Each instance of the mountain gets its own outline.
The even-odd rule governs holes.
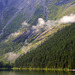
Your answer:
[[[63,24],[63,22],[59,23],[59,21],[63,19],[63,18],[67,16],[67,17],[71,17],[74,16],[75,12],[75,1],[73,0],[16,0],[18,1],[12,0],[0,0],[0,61],[7,62],[13,62],[15,60],[21,55],[25,54],[30,51],[34,49],[34,50],[48,39],[54,35],[54,33],[55,33],[59,30],[60,30],[65,27],[71,25],[71,23],[67,22],[69,23]]]
[[[43,0],[45,1],[41,0],[35,0],[37,1],[31,0],[20,0],[14,1],[16,0],[9,0],[11,1],[7,0],[0,0],[0,37],[1,35],[0,40],[4,40],[6,38],[12,33],[18,30],[20,27],[22,23],[23,22],[25,21],[32,25],[35,25],[37,22],[38,18],[40,18],[40,17],[46,20],[51,19],[51,20],[60,18],[61,17],[65,15],[72,14],[70,13],[75,13],[74,8],[75,10],[75,1],[73,0]]]
[[[1,23],[0,28],[1,32],[0,30],[2,36],[3,33],[3,37],[4,35],[5,37],[9,35],[13,32],[14,32],[19,28],[21,24],[24,20],[29,21],[29,20],[34,13],[36,8],[36,4],[37,6],[36,2],[38,1],[30,0],[31,1],[25,0],[20,0],[14,1],[16,0],[9,0],[11,1],[7,0],[1,0],[0,4],[1,2],[1,7],[0,5],[1,9],[1,15],[0,13],[1,16],[0,25]],[[11,31],[9,33],[9,29],[11,28]],[[6,31],[6,33],[4,33],[2,32]],[[34,6],[31,8],[29,7]],[[11,27],[13,26],[13,29]],[[16,25],[14,26],[12,25]]]
[[[60,31],[59,31],[56,33],[46,41],[34,50],[31,51],[24,55],[20,57],[16,60],[15,65],[16,67],[21,68],[27,67],[30,68],[28,67],[37,68],[69,68],[73,69],[71,68],[75,69],[75,33],[74,35],[75,31],[75,23],[73,24],[71,24],[71,26],[66,27]]]

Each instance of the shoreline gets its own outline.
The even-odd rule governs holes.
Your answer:
[[[30,68],[32,67],[28,68],[18,68],[15,67],[11,69],[14,70],[23,70],[36,71],[69,71],[73,72],[71,71],[75,72],[75,69],[71,69],[65,68],[64,69],[60,68]]]
[[[30,68],[32,67],[28,68],[20,68],[14,67],[12,68],[0,68],[0,71],[12,71],[10,70],[17,71],[15,70],[22,71],[20,70],[27,71],[25,70],[32,71],[64,71],[75,72],[75,69],[70,69],[66,68],[62,69],[64,68]]]

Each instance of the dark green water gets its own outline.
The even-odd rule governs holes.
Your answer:
[[[50,72],[43,71],[45,72],[41,71],[0,71],[0,75],[75,75],[75,72],[68,72],[56,71],[48,71]]]

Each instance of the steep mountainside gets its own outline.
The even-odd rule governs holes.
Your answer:
[[[21,24],[25,20],[28,21],[30,20],[31,17],[34,13],[35,12],[36,8],[38,2],[37,2],[38,0],[34,1],[34,0],[30,0],[29,2],[28,0],[17,0],[16,2],[15,0],[10,0],[10,1],[9,0],[1,0],[1,2],[0,2],[1,4],[0,4],[1,5],[0,7],[2,8],[0,9],[0,15],[1,15],[0,18],[1,20],[0,20],[0,32],[1,33],[0,36],[3,34],[3,32],[7,28],[10,29],[9,26],[12,26],[11,23],[13,23],[13,25],[15,24],[16,25],[17,24],[18,25],[17,27],[15,26],[16,28],[18,27],[19,28]],[[14,23],[14,18],[16,22],[16,24]],[[20,22],[20,24],[18,23],[19,20],[21,20]],[[9,35],[12,31],[9,33],[9,32],[7,32]],[[11,29],[16,31],[15,29]],[[33,6],[33,7],[32,6]],[[32,7],[32,8],[31,7]],[[22,19],[22,20],[21,20]],[[18,25],[19,24],[19,25]]]
[[[21,25],[23,21],[29,22],[31,25],[32,23],[32,25],[37,23],[38,18],[42,17],[42,18],[46,20],[50,19],[54,20],[52,19],[57,19],[63,16],[68,14],[75,13],[75,4],[74,6],[75,1],[73,0],[35,0],[37,1],[33,0],[20,0],[14,1],[16,0],[9,0],[11,1],[7,0],[0,0],[0,37],[1,35],[0,40],[1,40],[6,38],[7,36],[14,32],[18,30],[18,29]],[[5,38],[3,38],[4,36]]]
[[[75,31],[75,23],[70,26],[66,27],[60,31],[59,31],[56,33],[50,38],[45,42],[37,48],[36,49],[29,52],[27,54],[20,57],[16,60],[15,65],[17,67],[22,68],[26,67],[39,68],[70,68],[72,69],[73,68],[74,70],[75,66],[75,33],[74,35]]]
[[[57,33],[57,31],[62,29],[63,27],[71,25],[70,23],[64,24],[58,22],[62,17],[67,15],[68,16],[73,16],[71,15],[75,14],[75,0],[15,0],[17,1],[13,0],[0,0],[0,60],[5,62],[9,61],[13,61],[18,57],[23,54],[25,54],[30,51],[36,48],[41,44],[45,42],[49,37],[53,36],[56,31]]]

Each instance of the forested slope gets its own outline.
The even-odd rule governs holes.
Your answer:
[[[15,67],[22,67],[20,68],[27,67],[33,67],[38,68],[36,67],[42,68],[40,67],[45,68],[45,67],[52,68],[75,68],[75,23],[71,24],[71,26],[68,26],[61,30],[61,31],[59,30],[56,34],[55,32],[54,36],[50,37],[46,42],[42,44],[37,48],[35,49],[37,50],[33,50],[22,56],[18,58],[15,62]]]

